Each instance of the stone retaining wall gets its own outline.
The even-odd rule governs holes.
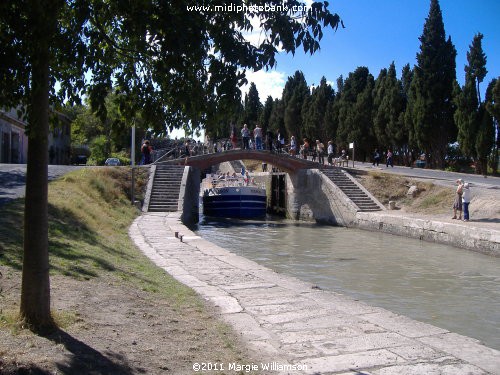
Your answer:
[[[386,212],[380,213],[374,213],[358,212],[356,216],[356,226],[361,229],[377,231],[414,238],[439,243],[450,245],[479,252],[496,257],[500,257],[500,231],[476,227],[471,227],[471,223],[463,224],[448,223],[426,219],[412,218],[399,215],[392,215]]]

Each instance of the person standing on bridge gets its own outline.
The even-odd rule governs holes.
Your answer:
[[[328,155],[328,165],[333,165],[333,160],[335,156],[335,147],[333,143],[333,141],[329,140],[331,141],[328,141],[327,153]]]
[[[291,156],[295,156],[297,153],[297,143],[295,137],[296,136],[291,136],[290,141],[289,149],[289,153]]]
[[[324,165],[324,145],[320,140],[316,140],[316,150],[318,157],[318,161],[320,165]]]
[[[256,124],[256,126],[253,132],[255,143],[256,150],[262,150],[262,128],[258,125],[260,124]]]
[[[243,149],[249,149],[249,146],[250,132],[246,123],[244,125],[241,131],[242,138],[243,144]]]

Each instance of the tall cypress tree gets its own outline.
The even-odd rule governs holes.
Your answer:
[[[262,110],[259,121],[260,121],[260,124],[264,131],[266,131],[269,125],[269,121],[271,116],[274,101],[272,97],[269,95],[266,99],[266,101]]]
[[[475,35],[467,53],[467,57],[468,65],[465,66],[465,85],[455,96],[456,111],[454,116],[458,129],[458,140],[461,150],[465,155],[473,158],[476,162],[476,172],[485,174],[486,156],[484,155],[487,150],[487,137],[490,132],[488,123],[491,122],[480,99],[479,86],[487,73],[486,66],[486,57],[482,49],[481,41],[484,36],[480,33]]]
[[[394,61],[390,66],[388,70],[382,69],[386,73],[378,78],[375,86],[374,95],[374,125],[375,133],[380,146],[384,145],[396,149],[401,149],[406,139],[406,133],[404,128],[403,115],[405,107],[402,84],[396,77],[396,71]]]
[[[500,142],[500,77],[499,77],[492,80],[489,84],[486,91],[485,105],[488,112],[492,117],[493,121],[494,130],[494,134],[496,134],[496,139],[494,143],[493,148],[490,159],[490,165],[493,171],[493,174],[496,174],[498,167],[499,160]]]
[[[386,89],[385,84],[387,76],[387,68],[382,68],[375,82],[375,86],[373,94],[374,106],[373,120],[374,126],[374,132],[378,145],[385,146],[389,144],[387,137],[386,130],[387,121],[386,120],[386,113],[384,108],[381,108],[382,103],[385,96],[385,91]]]
[[[429,157],[429,161],[431,166],[444,168],[447,144],[455,137],[456,129],[453,119],[453,86],[456,79],[456,51],[450,37],[446,40],[442,15],[438,0],[431,0],[429,14],[424,25],[423,33],[419,39],[421,42],[420,51],[417,55],[417,66],[415,66],[410,98],[412,111],[411,118],[413,134],[418,145]]]
[[[474,36],[472,43],[469,47],[469,51],[467,53],[467,58],[468,64],[465,68],[466,76],[470,76],[470,79],[475,82],[478,98],[478,102],[481,103],[480,89],[479,86],[484,79],[487,73],[486,64],[486,56],[482,48],[482,44],[483,34],[479,33]]]
[[[366,67],[358,67],[354,72],[349,74],[348,78],[344,81],[344,85],[338,103],[339,108],[338,112],[337,145],[341,147],[346,147],[348,143],[355,142],[356,154],[365,158],[372,150],[375,146],[376,141],[373,131],[372,115],[373,101],[372,92],[374,88],[374,78]]]
[[[325,77],[322,77],[320,85],[314,89],[311,95],[310,100],[305,102],[306,106],[303,109],[303,116],[304,130],[306,135],[311,138],[318,138],[324,141],[329,137],[325,123],[325,117],[329,103],[334,97],[334,92],[332,87],[327,82]]]
[[[259,94],[255,84],[252,82],[249,89],[248,93],[245,97],[244,108],[244,122],[249,126],[253,128],[258,121],[263,107],[260,101]]]
[[[303,131],[302,110],[304,106],[304,102],[309,98],[310,94],[308,85],[302,72],[300,71],[296,71],[293,77],[289,77],[287,82],[283,91],[283,97],[282,97],[284,109],[284,125],[288,136],[294,135],[299,138],[303,136]]]

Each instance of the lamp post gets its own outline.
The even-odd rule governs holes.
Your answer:
[[[135,130],[136,132],[135,124],[135,120],[133,120],[132,132],[131,137],[131,172],[132,176],[131,183],[131,202],[133,206],[135,203]]]

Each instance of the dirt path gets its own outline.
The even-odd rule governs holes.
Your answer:
[[[210,307],[195,305],[187,307],[171,306],[147,292],[135,289],[111,279],[96,279],[88,281],[80,281],[58,275],[51,280],[53,311],[58,319],[69,321],[69,326],[47,337],[40,337],[27,330],[20,330],[14,335],[5,327],[0,329],[0,374],[191,374],[193,363],[211,360],[218,358],[233,361],[240,361],[247,356],[238,348],[242,346],[233,339],[238,336],[217,320],[218,314]],[[3,309],[7,305],[17,310],[20,284],[20,274],[3,267],[1,285],[3,290],[0,299],[1,317],[15,312]]]

